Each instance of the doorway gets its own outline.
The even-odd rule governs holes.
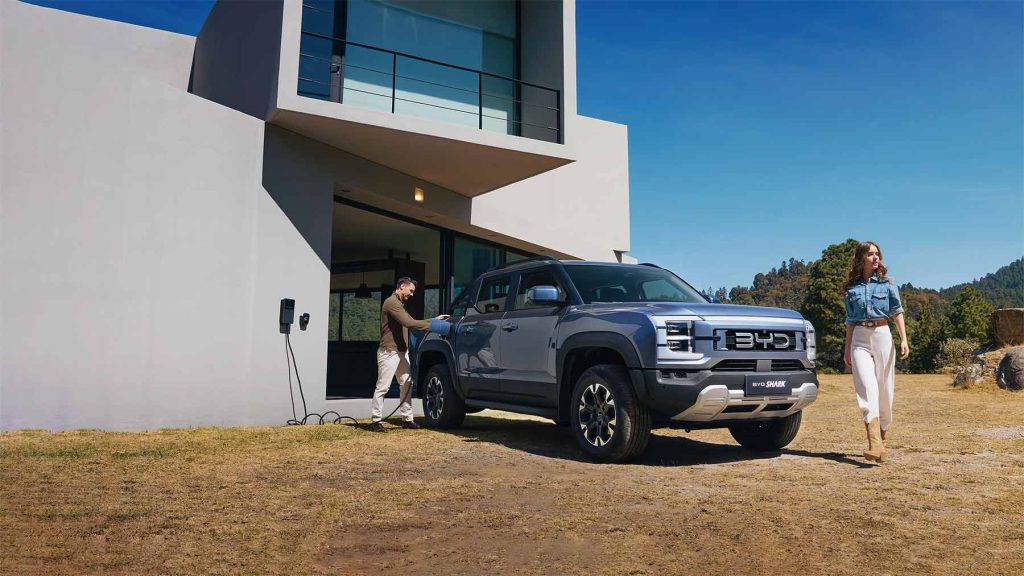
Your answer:
[[[437,230],[344,203],[335,202],[333,218],[330,299],[328,333],[327,398],[371,397],[376,379],[376,354],[380,333],[380,310],[384,300],[392,294],[398,277],[411,277],[419,283],[415,296],[406,303],[406,308],[414,318],[429,318],[439,314],[442,299],[441,280],[442,234]]]
[[[416,296],[406,303],[406,309],[415,319],[430,318],[446,311],[450,302],[479,275],[496,266],[531,256],[504,246],[427,224],[336,196],[333,211],[330,296],[326,395],[328,399],[371,397],[377,379],[376,354],[380,333],[380,310],[384,300],[392,294],[398,277],[408,276],[418,281]],[[398,386],[394,381],[387,397],[398,397]]]

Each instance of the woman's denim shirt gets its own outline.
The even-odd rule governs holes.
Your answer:
[[[873,275],[868,282],[860,280],[848,289],[845,299],[846,319],[844,323],[848,325],[871,319],[892,317],[897,314],[904,313],[898,289],[891,280],[885,281],[879,280],[877,276]]]

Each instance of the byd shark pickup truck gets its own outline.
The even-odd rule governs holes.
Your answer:
[[[644,451],[653,427],[694,429],[727,427],[740,445],[755,450],[777,450],[792,442],[800,427],[802,410],[817,399],[814,327],[793,310],[711,303],[675,274],[656,266],[563,261],[540,257],[500,266],[476,278],[452,304],[451,330],[446,334],[429,333],[415,350],[413,365],[428,427],[447,429],[459,427],[467,413],[486,408],[543,416],[570,427],[581,450],[593,460],[611,462],[629,460]]]

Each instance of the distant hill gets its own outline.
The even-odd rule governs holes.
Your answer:
[[[736,304],[744,304],[795,309],[799,309],[803,301],[808,275],[808,264],[804,261],[791,258],[787,261],[783,261],[778,268],[773,268],[767,273],[758,273],[754,278],[752,286],[748,287],[737,286],[729,290],[726,298],[724,288],[716,291],[716,296],[720,299]]]
[[[997,308],[1015,308],[1024,307],[1024,258],[1021,258],[985,276],[981,279],[943,289],[938,292],[944,301],[950,302],[962,291],[963,287],[969,285],[976,289],[982,296]]]
[[[983,297],[997,308],[1024,307],[1024,258],[1021,258],[978,280],[938,290],[917,287],[907,282],[899,287],[910,316],[914,317],[921,304],[929,304],[944,314],[949,303],[953,301],[963,288],[969,285],[976,289]],[[800,310],[804,297],[810,263],[791,258],[768,272],[755,275],[752,286],[737,286],[729,290],[722,288],[711,290],[721,302],[788,308]]]

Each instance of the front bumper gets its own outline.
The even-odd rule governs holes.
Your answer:
[[[660,370],[643,370],[637,369],[630,372],[640,400],[657,417],[675,422],[688,422],[701,423],[785,417],[805,408],[817,399],[818,381],[815,373],[809,370],[782,373],[770,372],[771,377],[785,376],[792,384],[792,392],[787,395],[744,396],[745,375],[762,373],[724,373],[707,370],[688,374],[684,377],[664,377]]]

